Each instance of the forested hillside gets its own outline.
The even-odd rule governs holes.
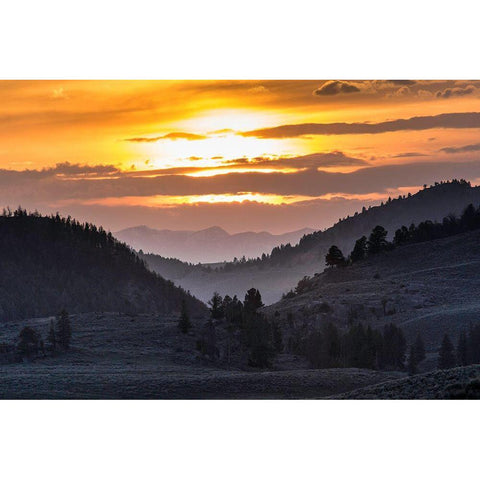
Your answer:
[[[45,217],[36,213],[30,214],[20,208],[14,212],[4,211],[0,218],[0,320],[6,320],[56,314],[63,308],[72,313],[92,311],[149,312],[165,313],[179,310],[181,302],[184,298],[192,312],[202,313],[206,306],[171,282],[148,270],[142,260],[127,246],[102,229],[88,223],[82,224],[74,220],[57,216]]]
[[[293,246],[288,244],[275,247],[270,254],[256,259],[252,259],[246,264],[280,265],[292,262],[307,262],[316,257],[316,253],[324,255],[324,248],[334,244],[348,251],[353,247],[354,240],[368,233],[377,225],[382,225],[388,232],[388,238],[392,240],[396,229],[402,226],[427,220],[434,221],[442,221],[445,216],[460,214],[468,204],[472,203],[476,205],[480,203],[480,188],[471,186],[470,182],[463,180],[453,180],[449,182],[443,182],[424,188],[413,195],[403,195],[393,199],[391,198],[377,206],[367,208],[341,219],[331,227],[323,231],[319,231],[303,236],[297,245]],[[228,263],[223,267],[227,270],[242,267],[241,264]]]

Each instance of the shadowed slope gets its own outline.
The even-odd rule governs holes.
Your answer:
[[[177,309],[184,298],[193,312],[203,313],[206,309],[204,305],[181,289],[147,269],[144,264],[131,249],[119,242],[109,233],[90,224],[81,224],[73,220],[59,217],[45,217],[18,209],[14,214],[6,214],[0,217],[0,318],[5,320],[55,314],[65,307],[69,312],[98,311],[150,312],[169,312]]]

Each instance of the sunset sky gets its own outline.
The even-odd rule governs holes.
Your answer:
[[[345,215],[389,197],[415,191],[425,183],[461,177],[476,183],[480,180],[480,81],[295,81],[0,81],[0,203],[49,213],[57,211],[100,224],[113,231],[143,223],[154,228],[192,230],[218,225],[232,233],[246,230],[284,232],[306,227],[324,228]]]

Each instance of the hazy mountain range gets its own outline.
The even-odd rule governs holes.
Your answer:
[[[177,258],[183,261],[193,263],[213,263],[233,260],[236,256],[240,260],[243,256],[247,258],[260,256],[263,252],[268,252],[277,245],[289,243],[296,243],[305,235],[313,232],[313,229],[307,228],[282,234],[275,235],[265,231],[261,232],[245,232],[234,234],[230,234],[218,226],[212,227],[198,231],[181,231],[152,229],[144,225],[129,228],[116,232],[115,237],[131,246],[138,251],[157,254],[164,257]]]
[[[381,225],[389,231],[388,239],[392,239],[396,229],[402,226],[427,220],[440,221],[450,214],[460,214],[469,203],[479,206],[480,202],[480,187],[473,187],[463,180],[438,184],[421,190],[415,194],[394,199],[344,218],[328,229],[306,235],[294,246],[275,247],[270,254],[254,261],[246,262],[227,263],[220,269],[208,271],[203,267],[189,267],[176,260],[171,260],[148,254],[143,257],[151,269],[180,285],[202,300],[207,301],[215,290],[221,294],[238,295],[241,299],[249,287],[259,288],[267,304],[276,301],[305,275],[312,275],[323,270],[325,266],[325,254],[332,244],[339,246],[347,256],[350,253],[356,240],[363,235],[367,236],[376,225]]]

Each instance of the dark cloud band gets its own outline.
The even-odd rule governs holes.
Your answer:
[[[473,152],[480,151],[480,143],[476,143],[478,144],[474,144],[458,147],[447,147],[440,149],[441,152],[448,153],[448,154],[463,153]]]
[[[131,173],[127,172],[120,172],[110,178],[99,174],[97,179],[61,177],[57,175],[43,176],[37,171],[12,171],[0,170],[0,203],[14,205],[19,202],[31,204],[34,202],[54,204],[65,201],[81,203],[86,200],[113,197],[166,195],[175,196],[217,194],[237,194],[243,192],[284,195],[298,195],[315,197],[342,192],[346,194],[368,194],[374,192],[385,192],[393,188],[412,185],[421,185],[454,178],[462,178],[471,179],[480,177],[480,162],[445,162],[433,161],[421,163],[392,165],[373,167],[363,167],[349,173],[329,172],[310,168],[293,173],[267,172],[230,173],[222,175],[199,177],[180,175],[152,175],[151,171]]]
[[[461,129],[470,128],[480,128],[480,112],[470,112],[468,113],[451,113],[432,116],[413,117],[409,119],[400,119],[377,123],[332,123],[328,124],[314,123],[310,123],[290,125],[283,125],[275,127],[255,130],[238,133],[245,137],[268,138],[285,138],[298,137],[308,135],[343,135],[374,134],[410,130],[414,130],[418,131],[439,128]]]

